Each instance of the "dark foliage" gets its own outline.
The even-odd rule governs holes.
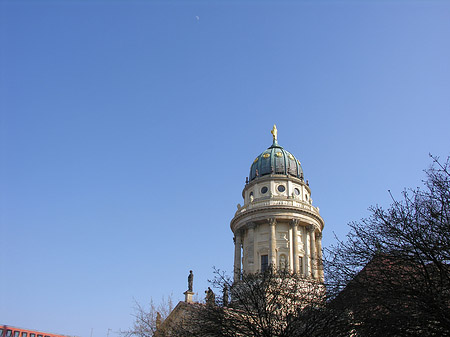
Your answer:
[[[433,157],[434,165],[426,171],[427,176],[423,189],[404,191],[402,201],[395,200],[387,210],[377,206],[371,208],[372,215],[367,219],[350,224],[351,229],[346,241],[340,242],[325,253],[325,260],[329,294],[334,297],[333,306],[348,309],[354,324],[355,333],[362,336],[377,336],[384,335],[407,336],[415,335],[428,336],[437,336],[450,335],[450,186],[449,159],[443,164]]]
[[[195,305],[190,306],[189,319],[182,322],[172,332],[172,336],[253,336],[262,337],[277,336],[281,337],[294,336],[329,336],[331,331],[334,336],[347,336],[347,320],[343,318],[344,311],[332,311],[327,305],[325,297],[325,286],[315,280],[305,278],[299,275],[281,271],[274,271],[269,268],[266,272],[255,274],[244,274],[239,282],[233,284],[232,280],[220,271],[216,271],[216,277],[212,282],[216,289],[231,288],[231,303],[225,303],[221,300],[217,300],[215,304]]]

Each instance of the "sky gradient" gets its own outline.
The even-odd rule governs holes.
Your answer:
[[[419,186],[430,163],[429,153],[446,158],[450,153],[450,1],[33,1],[4,1],[0,2],[0,232],[1,239],[0,323],[85,337],[112,337],[132,324],[133,299],[143,303],[172,294],[176,301],[182,300],[190,268],[194,271],[194,290],[202,299],[214,266],[232,272],[234,247],[229,223],[233,216],[253,159],[272,144],[271,127],[277,123],[279,143],[300,160],[312,191],[313,205],[318,206],[325,221],[323,247],[328,246],[348,232],[347,223],[368,216],[369,205],[390,205],[389,189],[397,198],[405,188]]]

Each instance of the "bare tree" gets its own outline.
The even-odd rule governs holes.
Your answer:
[[[121,331],[122,337],[150,337],[155,336],[156,331],[173,310],[173,303],[172,296],[168,296],[167,299],[163,297],[160,303],[157,306],[151,298],[147,308],[135,300],[133,316],[135,319],[132,327],[127,330]]]
[[[243,274],[239,282],[233,283],[231,278],[224,273],[216,270],[214,280],[210,281],[214,287],[220,291],[224,289],[230,289],[231,299],[229,304],[225,299],[229,296],[217,296],[215,303],[197,304],[189,306],[187,315],[177,326],[173,326],[170,336],[253,336],[258,337],[281,336],[327,336],[331,330],[334,336],[346,336],[348,329],[335,328],[345,322],[339,315],[329,314],[333,312],[328,308],[325,298],[325,287],[319,281],[283,271],[275,271],[270,268],[263,273],[251,274]],[[338,331],[346,331],[341,335]]]
[[[402,200],[394,200],[392,205],[387,209],[377,206],[370,208],[371,214],[369,218],[349,224],[351,229],[346,241],[341,241],[326,251],[324,264],[329,285],[328,290],[334,298],[333,306],[348,309],[353,319],[355,332],[363,336],[373,336],[388,335],[405,336],[418,335],[425,336],[450,335],[450,169],[449,157],[443,164],[433,156],[433,164],[426,172],[427,178],[424,182],[424,188],[405,191]]]

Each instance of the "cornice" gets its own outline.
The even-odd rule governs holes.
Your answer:
[[[314,218],[320,225],[320,232],[324,227],[324,221],[322,217],[318,214],[309,210],[305,209],[300,209],[297,207],[281,205],[269,205],[271,206],[260,207],[244,211],[244,212],[235,215],[235,217],[230,221],[230,226],[233,232],[235,225],[241,221],[246,217],[260,213],[264,214],[265,212],[272,213],[275,211],[280,211],[285,212],[296,213],[300,215],[305,215]],[[268,218],[272,217],[274,216],[269,215]]]

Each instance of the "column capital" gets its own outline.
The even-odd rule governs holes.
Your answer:
[[[275,226],[277,222],[276,219],[277,218],[269,218],[268,221],[270,226]]]
[[[314,226],[316,225],[311,224],[306,227],[309,232],[314,232],[316,227]]]
[[[256,225],[255,223],[250,221],[251,222],[247,222],[246,225],[246,227],[249,229],[253,229],[257,226]]]
[[[291,219],[290,221],[290,225],[293,227],[298,226],[298,225],[300,221],[299,219]]]
[[[244,229],[240,228],[234,232],[234,236],[237,237],[241,237],[243,234],[243,230]]]
[[[315,236],[316,240],[321,239],[322,239],[322,232],[318,232],[318,234],[317,232]]]

